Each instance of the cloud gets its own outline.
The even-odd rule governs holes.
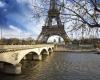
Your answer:
[[[39,33],[41,30],[42,25],[43,21],[43,20],[37,23],[36,22],[32,20],[32,15],[33,17],[32,13],[31,0],[4,0],[0,1],[0,2],[4,4],[4,6],[0,7],[0,29],[2,26],[3,32],[3,37],[8,38],[12,37],[19,38],[20,34],[21,36],[21,38],[25,38],[30,36],[34,38],[36,38]]]
[[[9,30],[3,29],[2,30],[2,34],[3,38],[16,38],[25,39],[29,37],[33,37],[31,36],[32,34],[31,33],[23,31],[19,28],[15,26],[11,25],[9,27],[10,29]]]
[[[5,5],[6,4],[0,1],[0,7],[4,7]]]
[[[12,25],[8,26],[11,27],[9,28],[17,32],[21,32],[22,31],[18,28]]]
[[[3,37],[8,38],[15,38],[13,37],[17,38],[21,37],[22,38],[26,38],[32,36],[30,37],[37,38],[37,34],[38,36],[40,32],[43,25],[44,21],[43,19],[38,22],[38,23],[30,19],[32,19],[32,15],[31,11],[32,11],[31,3],[32,5],[31,0],[2,0],[1,2],[5,4],[5,6],[1,8],[0,9],[0,27],[2,27],[3,35]]]
[[[1,2],[0,0],[0,5],[1,3],[2,7],[0,7],[0,26],[2,26],[4,28],[9,28],[9,25],[13,25],[18,27],[24,30],[27,25],[25,27],[24,23],[28,21],[30,16],[32,15],[31,12],[31,10],[29,6],[27,5],[29,5],[28,1],[26,2],[20,3],[19,4],[17,0],[2,0]]]

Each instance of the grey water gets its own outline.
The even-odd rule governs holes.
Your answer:
[[[39,61],[25,61],[23,62],[22,73],[21,75],[12,75],[2,74],[1,72],[0,76],[0,80],[100,80],[100,54],[96,54],[89,52],[84,52],[80,53],[74,52],[57,52],[53,53],[49,56],[44,59],[45,60]]]

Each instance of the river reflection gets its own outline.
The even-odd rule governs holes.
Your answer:
[[[87,53],[83,52],[85,53],[80,53],[64,52],[57,52],[55,53],[54,53],[47,57],[42,61],[24,61],[23,64],[22,70],[22,74],[17,76],[15,75],[8,75],[0,74],[0,80],[100,80],[100,56],[99,54]]]

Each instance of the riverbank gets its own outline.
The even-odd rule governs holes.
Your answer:
[[[100,54],[100,49],[98,48],[92,47],[94,46],[84,45],[86,46],[82,45],[81,46],[71,45],[66,45],[68,46],[64,45],[56,45],[54,49],[55,52],[79,52],[77,53],[83,52],[87,52],[85,53],[90,52],[92,52],[98,54]]]
[[[53,51],[58,51],[59,52],[60,51],[65,52],[63,51],[67,52],[65,51],[72,52],[70,51],[74,52],[72,51],[77,52],[81,52],[79,51],[85,52],[83,51],[88,52],[96,52],[98,50],[92,50],[80,49],[75,50],[67,49],[57,49]]]
[[[77,53],[84,52],[92,52],[98,54],[100,54],[100,50],[92,49],[55,49],[54,52],[79,52]]]

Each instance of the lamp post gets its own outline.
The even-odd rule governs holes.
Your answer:
[[[2,25],[1,28],[1,37],[0,44],[2,45],[3,44],[2,33]]]
[[[1,28],[1,41],[2,39],[2,26]]]

